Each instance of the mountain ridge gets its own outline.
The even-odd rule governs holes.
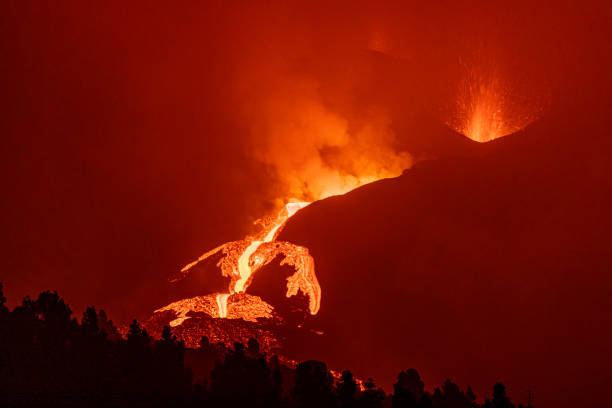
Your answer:
[[[334,366],[352,367],[358,375],[367,373],[388,386],[393,379],[384,377],[391,367],[413,366],[437,381],[452,372],[462,381],[477,378],[472,384],[480,395],[494,376],[498,375],[519,393],[535,387],[541,395],[542,407],[579,399],[578,391],[562,398],[557,391],[578,384],[593,395],[598,385],[611,380],[605,366],[612,363],[604,353],[611,305],[605,290],[612,282],[606,269],[612,262],[607,234],[612,224],[608,209],[612,204],[608,165],[601,131],[606,128],[595,120],[585,129],[585,121],[553,120],[538,122],[513,135],[480,146],[476,155],[419,162],[399,177],[372,183],[339,197],[332,197],[307,207],[291,219],[278,238],[308,247],[316,262],[317,275],[322,287],[321,312],[314,319],[326,334],[327,342],[315,351],[305,345],[304,355],[317,354]],[[371,349],[371,357],[350,361],[362,349]],[[557,383],[547,377],[556,378],[559,372],[567,376]],[[591,363],[589,373],[577,374]],[[461,374],[453,371],[452,366],[463,367]],[[534,365],[528,374],[520,368]]]

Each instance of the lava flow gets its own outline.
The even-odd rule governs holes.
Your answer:
[[[272,307],[256,296],[250,296],[245,294],[256,272],[279,255],[284,255],[281,265],[287,264],[295,267],[296,272],[287,279],[286,297],[295,296],[300,291],[309,297],[309,311],[313,316],[320,309],[321,289],[314,271],[314,261],[307,248],[287,242],[276,242],[276,238],[288,219],[310,202],[290,202],[284,207],[274,220],[258,220],[264,227],[262,232],[256,237],[248,237],[242,240],[225,243],[205,253],[196,260],[182,268],[178,276],[171,278],[171,282],[182,279],[194,266],[221,251],[223,256],[218,263],[223,275],[230,278],[228,293],[219,293],[214,296],[215,311],[210,310],[214,307],[209,296],[180,300],[155,311],[160,312],[171,310],[177,313],[178,317],[171,322],[172,327],[178,325],[188,318],[187,313],[191,311],[202,311],[216,318],[241,318],[247,321],[253,321],[259,317],[269,317]],[[235,294],[244,294],[236,302],[228,305],[229,298]]]

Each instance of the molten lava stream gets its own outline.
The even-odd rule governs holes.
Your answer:
[[[184,277],[192,267],[220,251],[224,254],[218,264],[224,276],[230,276],[229,293],[217,294],[215,298],[218,311],[217,316],[221,318],[227,318],[229,314],[228,305],[231,295],[245,293],[252,280],[253,275],[262,267],[273,260],[277,255],[281,254],[285,256],[281,264],[288,264],[296,267],[296,273],[287,279],[287,297],[295,296],[300,290],[309,297],[309,309],[311,314],[317,314],[320,304],[321,290],[314,271],[314,261],[306,248],[286,242],[275,243],[276,237],[288,219],[301,209],[311,203],[305,202],[293,202],[286,205],[273,222],[268,223],[257,239],[249,238],[239,241],[229,242],[205,253],[195,261],[185,266],[181,271],[181,275],[178,279]],[[251,320],[252,316],[239,316],[246,320]],[[187,316],[182,312],[184,308],[180,307],[180,316]],[[274,241],[275,245],[268,245]],[[246,309],[258,308],[254,306]],[[177,319],[177,323],[184,321]],[[254,297],[264,303],[260,298]]]
[[[218,313],[220,318],[226,318],[227,316],[227,302],[229,295],[230,294],[219,294],[216,296],[216,300],[218,309]]]

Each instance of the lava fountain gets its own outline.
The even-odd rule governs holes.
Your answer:
[[[500,70],[492,68],[486,64],[482,63],[478,64],[474,63],[470,65],[462,64],[463,69],[457,92],[456,104],[451,110],[451,119],[446,122],[451,128],[475,141],[483,143],[514,133],[524,128],[539,116],[543,104],[534,97],[519,92],[518,81],[514,83],[507,80]]]

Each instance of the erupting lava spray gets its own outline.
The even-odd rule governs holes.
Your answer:
[[[470,64],[461,63],[462,73],[457,93],[456,104],[451,110],[451,119],[446,123],[458,132],[477,142],[487,142],[516,132],[524,128],[538,117],[542,103],[536,102],[534,98],[527,98],[519,93],[517,87],[505,78],[503,74],[490,63],[479,62]]]

